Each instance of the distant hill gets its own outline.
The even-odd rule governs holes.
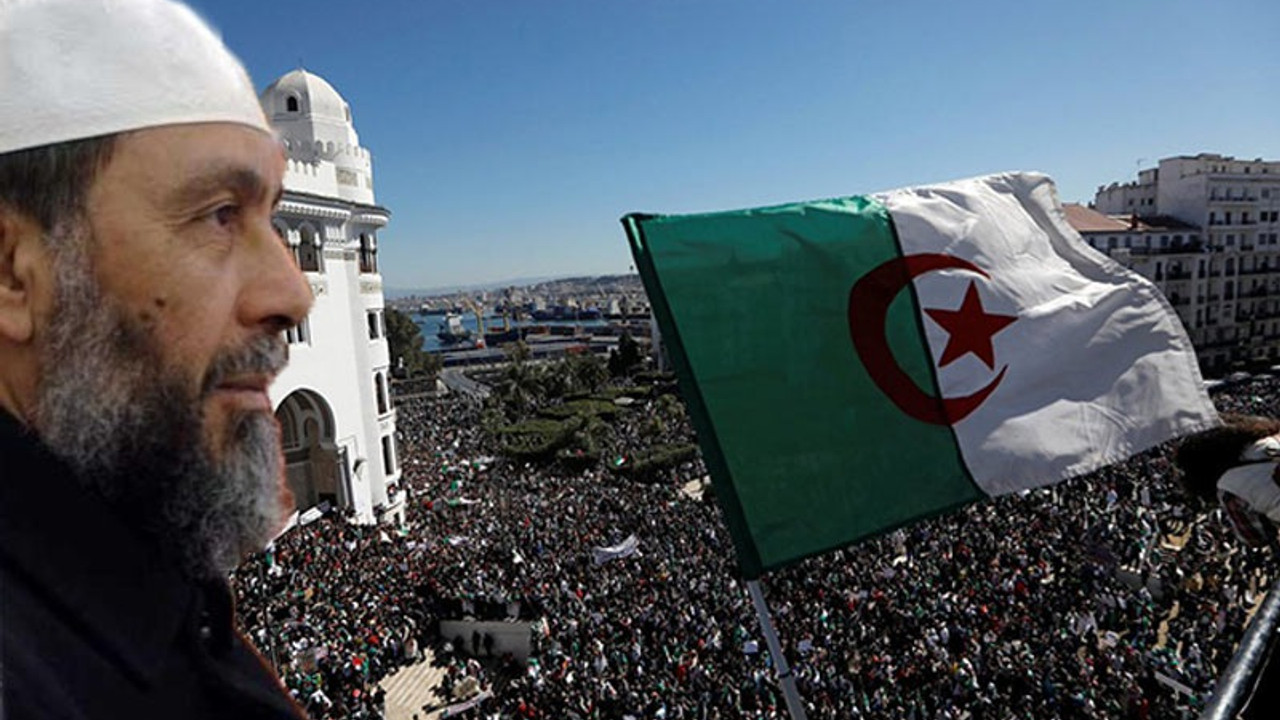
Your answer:
[[[384,288],[384,294],[389,299],[398,299],[412,296],[423,297],[431,297],[454,294],[461,292],[486,291],[511,287],[519,288],[556,283],[580,285],[595,283],[607,283],[623,281],[627,278],[635,278],[638,283],[638,276],[631,274],[616,274],[597,276],[545,276],[516,278],[482,283],[426,288]]]
[[[427,297],[471,291],[482,291],[510,287],[523,287],[557,279],[557,276],[537,276],[535,277],[526,277],[481,283],[434,287],[428,288],[384,288],[384,293],[387,298],[392,299],[413,296]]]

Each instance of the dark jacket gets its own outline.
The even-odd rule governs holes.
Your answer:
[[[185,578],[148,537],[132,530],[105,502],[82,488],[67,467],[11,416],[0,410],[0,658],[3,686],[1,716],[6,720],[33,718],[298,718],[303,716],[261,657],[234,627],[231,596],[225,583],[199,584]]]

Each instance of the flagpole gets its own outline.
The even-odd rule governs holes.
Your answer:
[[[745,581],[760,621],[761,627],[772,659],[775,664],[787,707],[792,720],[808,720],[795,683],[795,678],[788,665],[782,650],[758,579]]]

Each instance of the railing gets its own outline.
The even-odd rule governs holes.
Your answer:
[[[1253,618],[1234,656],[1220,677],[1218,685],[1201,715],[1201,720],[1233,720],[1240,717],[1248,719],[1266,717],[1267,708],[1253,707],[1251,703],[1254,695],[1259,688],[1262,677],[1269,669],[1274,644],[1277,637],[1276,629],[1280,621],[1280,579],[1276,580],[1269,591],[1263,604]]]

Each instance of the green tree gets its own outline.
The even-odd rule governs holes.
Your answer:
[[[496,390],[509,410],[508,414],[517,417],[523,417],[539,405],[544,396],[543,381],[539,367],[529,361],[532,352],[523,341],[503,345],[509,362],[503,373],[502,379]]]
[[[441,369],[441,360],[435,355],[422,349],[423,341],[420,329],[408,315],[393,308],[387,308],[384,315],[390,358],[392,366],[407,377],[422,376],[435,377]]]
[[[597,392],[609,378],[609,371],[605,363],[599,356],[589,353],[584,354],[572,356],[567,359],[568,370],[573,379],[573,383],[576,389],[587,392]]]
[[[660,416],[679,422],[686,414],[686,409],[682,401],[675,394],[667,394],[659,397],[657,401],[657,410]]]
[[[643,362],[644,358],[638,344],[629,333],[624,332],[620,338],[617,349],[610,352],[608,363],[608,370],[613,377],[622,377],[630,374]]]

